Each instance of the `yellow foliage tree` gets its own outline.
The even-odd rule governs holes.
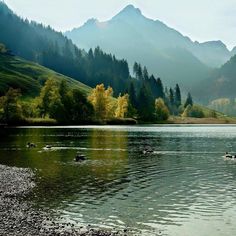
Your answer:
[[[113,100],[112,102],[113,89],[110,87],[109,86],[106,90],[104,84],[99,84],[101,85],[97,85],[95,89],[93,89],[91,94],[88,98],[89,102],[90,101],[94,108],[96,118],[99,119],[105,119],[111,117],[114,109],[113,108]]]
[[[169,111],[162,98],[159,98],[155,100],[155,109],[156,119],[159,121],[163,121],[168,119],[169,115]]]
[[[129,100],[129,96],[130,95],[126,94],[123,96],[119,96],[117,100],[117,107],[115,113],[115,117],[118,118],[124,118],[128,111]]]

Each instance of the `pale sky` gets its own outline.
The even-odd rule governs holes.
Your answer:
[[[132,4],[136,7],[140,8],[143,14],[148,17],[153,19],[157,19],[161,21],[185,35],[190,37],[194,41],[196,40],[200,42],[212,40],[222,40],[228,47],[230,49],[236,45],[236,0],[5,0],[9,7],[20,16],[42,23],[46,25],[50,25],[58,31],[65,31],[83,25],[89,18],[96,18],[101,21],[105,21],[110,19],[128,4]]]

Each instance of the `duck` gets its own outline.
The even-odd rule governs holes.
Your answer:
[[[47,150],[53,149],[52,148],[52,146],[51,145],[47,145],[42,149]]]
[[[232,155],[227,152],[226,152],[224,156],[225,158],[230,159],[236,159],[236,155]]]
[[[33,143],[28,142],[26,146],[28,148],[35,148],[37,145]]]
[[[143,151],[142,150],[142,154],[146,155],[147,154],[152,154],[154,152],[151,147],[145,147]]]
[[[77,154],[74,160],[76,161],[74,162],[81,162],[86,160],[86,156],[82,154]]]

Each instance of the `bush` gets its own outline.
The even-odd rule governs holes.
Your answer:
[[[203,118],[205,117],[204,113],[201,108],[195,105],[191,106],[192,105],[188,105],[185,109],[182,115],[184,117],[190,117],[199,118]]]

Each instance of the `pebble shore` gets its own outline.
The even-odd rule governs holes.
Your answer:
[[[26,169],[13,167],[9,167],[0,165],[0,232],[0,236],[38,236],[36,235],[42,236],[46,235],[53,236],[86,236],[84,235],[93,236],[105,236],[122,235],[126,235],[126,232],[117,232],[113,233],[100,231],[93,229],[82,228],[79,230],[68,224],[57,224],[49,217],[48,213],[39,210],[35,210],[30,202],[26,200],[27,195],[30,193],[35,186],[34,179],[34,173],[30,169]]]

